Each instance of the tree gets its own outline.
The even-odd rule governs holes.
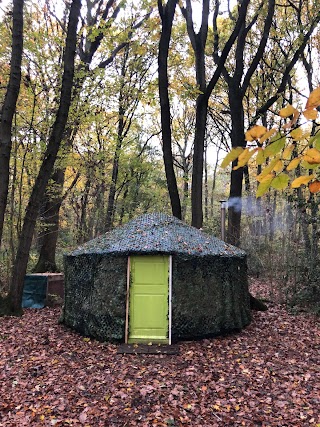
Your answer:
[[[163,156],[166,174],[168,191],[169,193],[173,215],[180,219],[182,218],[181,204],[178,189],[176,177],[174,169],[172,150],[171,119],[169,95],[168,87],[169,85],[168,72],[168,64],[169,48],[173,22],[175,11],[178,0],[168,0],[165,6],[162,1],[158,0],[158,8],[161,21],[161,33],[159,42],[158,57],[158,73],[159,75],[158,82],[161,116],[162,143],[163,151]]]
[[[82,19],[82,26],[90,29],[86,31],[80,31],[81,35],[79,48],[80,56],[80,62],[77,66],[73,94],[73,110],[72,117],[69,121],[65,133],[63,146],[60,154],[61,160],[60,165],[51,178],[52,185],[47,188],[44,205],[43,223],[42,227],[45,231],[42,240],[39,259],[34,271],[56,271],[55,252],[58,234],[59,213],[63,197],[63,188],[66,165],[64,159],[71,150],[79,128],[80,123],[84,116],[90,114],[90,99],[92,92],[96,95],[94,91],[87,91],[87,85],[97,85],[101,84],[103,70],[110,66],[118,54],[129,47],[132,39],[137,31],[149,17],[152,9],[148,9],[144,15],[128,17],[125,21],[123,31],[119,40],[115,39],[111,48],[107,43],[103,43],[109,32],[114,31],[117,26],[116,20],[123,4],[114,0],[105,3],[98,0],[87,2],[86,17]],[[112,218],[114,195],[116,180],[116,165],[112,174],[115,184],[111,184],[109,195],[109,205],[107,219],[107,228],[112,225]],[[94,59],[99,62],[93,71],[89,69]],[[83,97],[84,90],[88,93],[87,98]],[[54,194],[54,203],[50,200]],[[60,178],[57,182],[54,177]]]
[[[21,76],[21,67],[23,47],[23,12],[24,0],[13,0],[13,4],[12,19],[13,23],[12,28],[12,44],[11,57],[10,76],[4,101],[1,109],[0,132],[0,248],[1,245],[8,193],[9,183],[9,174],[10,158],[12,146],[12,124],[20,88]]]
[[[209,0],[203,0],[202,5],[202,16],[200,28],[198,32],[196,32],[193,20],[191,0],[186,0],[186,6],[180,8],[186,21],[188,34],[194,54],[194,59],[196,71],[196,78],[198,94],[196,98],[196,120],[194,142],[193,167],[192,178],[191,200],[192,208],[192,225],[198,228],[202,227],[203,217],[202,195],[203,193],[203,176],[205,137],[209,99],[220,77],[226,61],[234,43],[243,25],[250,0],[243,0],[240,4],[237,17],[230,35],[226,41],[220,54],[216,53],[215,59],[216,67],[211,79],[207,83],[206,72],[205,50],[208,34],[209,4]],[[214,17],[218,14],[219,8],[219,2],[216,0],[215,5]]]
[[[154,58],[148,42],[150,36],[146,37],[142,48],[141,43],[143,35],[141,35],[138,40],[133,41],[124,48],[120,56],[118,53],[114,66],[119,69],[116,85],[118,94],[117,95],[118,110],[117,115],[117,129],[111,176],[111,181],[109,191],[106,218],[104,232],[112,229],[116,207],[116,195],[118,183],[119,166],[121,155],[124,145],[128,145],[132,137],[131,130],[135,124],[139,106],[143,100],[143,93],[147,88],[150,78],[149,71],[153,64]]]
[[[275,0],[269,0],[267,6],[267,14],[264,21],[264,26],[259,43],[257,47],[255,55],[251,59],[250,66],[244,58],[246,39],[250,30],[255,24],[259,15],[262,6],[260,4],[258,9],[248,23],[242,22],[238,37],[234,55],[234,59],[233,74],[229,73],[226,66],[223,67],[223,74],[228,86],[228,93],[231,122],[231,141],[232,147],[244,147],[246,144],[244,137],[244,112],[243,99],[249,85],[252,77],[258,66],[262,58],[268,39],[274,13],[275,4]],[[232,170],[231,177],[230,192],[228,210],[228,242],[237,246],[239,245],[240,241],[241,200],[239,198],[242,193],[242,180],[243,168],[235,168]],[[219,44],[219,34],[217,30],[217,23],[215,19],[215,42],[214,40],[215,49],[214,56],[216,57]],[[232,203],[235,199],[236,203]]]
[[[320,132],[316,125],[319,113],[317,109],[320,105],[320,86],[312,91],[307,101],[304,111],[299,111],[291,105],[287,105],[278,112],[280,119],[285,121],[278,132],[276,127],[269,130],[263,126],[255,125],[246,132],[246,138],[251,148],[234,148],[226,157],[223,162],[223,166],[237,158],[239,164],[243,166],[249,162],[260,166],[259,173],[256,178],[259,184],[256,193],[259,199],[265,195],[269,198],[273,195],[274,199],[271,217],[270,238],[274,239],[274,219],[276,207],[276,198],[283,189],[288,193],[286,204],[290,211],[292,206],[296,214],[296,222],[289,218],[288,225],[290,244],[289,254],[284,253],[287,259],[283,267],[276,260],[275,270],[281,266],[284,270],[281,278],[290,283],[290,303],[307,304],[316,308],[320,297],[320,291],[318,281],[319,274],[318,229],[318,200],[317,196],[320,192],[319,170],[320,166]],[[292,254],[292,239],[298,246],[296,253]],[[294,259],[294,272],[289,270]],[[290,181],[290,193],[287,188]],[[311,125],[307,126],[306,119]],[[298,238],[300,232],[302,238]]]
[[[63,198],[60,193],[60,188],[63,187],[64,181],[64,169],[60,167],[56,167],[51,176],[52,182],[48,183],[43,200],[40,207],[39,217],[40,221],[40,227],[38,239],[40,248],[38,261],[33,270],[35,273],[46,272],[57,272],[58,268],[56,264],[56,247],[58,238],[59,224],[59,214]]]
[[[47,187],[41,209],[42,211],[40,227],[40,245],[39,258],[37,264],[33,270],[37,272],[52,271],[57,271],[57,267],[55,257],[59,226],[59,217],[61,205],[63,201],[63,189],[65,178],[66,165],[65,159],[68,153],[72,150],[73,142],[76,136],[81,119],[88,109],[88,100],[83,101],[80,94],[85,84],[90,78],[89,68],[95,53],[99,48],[104,36],[103,31],[104,26],[108,27],[119,14],[121,7],[120,7],[115,0],[109,2],[105,5],[101,2],[96,1],[92,2],[87,2],[87,7],[86,18],[82,18],[82,26],[87,25],[89,32],[82,32],[78,49],[81,61],[76,66],[72,105],[72,117],[68,121],[64,135],[63,144],[59,154],[60,160],[56,165]],[[62,28],[64,28],[64,22],[59,21]],[[55,14],[54,18],[59,22]]]
[[[263,126],[256,125],[249,129],[245,134],[246,140],[251,143],[255,142],[259,148],[248,148],[236,147],[227,155],[222,164],[223,168],[235,159],[238,159],[238,164],[243,166],[248,163],[251,158],[255,160],[257,164],[265,164],[265,167],[257,177],[259,184],[257,191],[257,197],[261,197],[271,188],[281,190],[287,187],[290,181],[290,177],[289,173],[301,166],[308,171],[312,171],[314,173],[307,173],[294,178],[291,183],[291,189],[299,188],[303,185],[308,185],[310,192],[314,194],[320,192],[320,182],[317,177],[316,173],[320,166],[320,133],[318,129],[314,132],[314,128],[304,129],[296,125],[300,116],[310,121],[315,121],[318,117],[318,111],[317,109],[320,105],[320,86],[311,92],[307,101],[305,109],[301,112],[291,105],[284,106],[278,113],[281,118],[286,119],[291,118],[288,123],[284,124],[278,133],[276,128],[268,129]]]
[[[22,294],[24,281],[34,229],[42,198],[44,194],[47,183],[53,169],[63,136],[68,117],[69,110],[71,102],[74,72],[74,66],[77,38],[77,27],[80,14],[81,4],[81,0],[73,0],[71,4],[69,18],[65,49],[63,61],[64,66],[61,89],[61,95],[59,107],[51,132],[44,158],[30,196],[25,216],[16,256],[12,271],[9,295],[8,295],[3,312],[11,314],[17,314],[21,313]]]
[[[194,109],[189,107],[187,103],[180,108],[176,108],[175,114],[172,120],[172,128],[174,155],[173,160],[177,171],[178,179],[180,173],[180,180],[182,180],[182,218],[185,222],[187,219],[187,210],[189,203],[189,197],[190,193],[189,189],[190,181],[190,173],[192,169],[192,165],[193,143],[192,134],[195,124],[195,118]]]
[[[279,27],[287,28],[297,20],[301,22],[302,10],[302,3],[297,7],[292,4],[279,4],[275,11],[275,1],[269,0],[266,15],[263,11],[263,2],[254,10],[248,24],[244,23],[237,41],[237,46],[234,52],[234,60],[229,66],[233,73],[224,66],[223,75],[228,86],[229,104],[231,119],[231,147],[246,147],[246,142],[244,136],[245,117],[244,110],[244,99],[253,82],[257,68],[263,63],[264,72],[268,73],[267,67],[268,61],[266,50],[270,32],[272,29],[272,40],[270,41],[279,47],[275,66],[273,63],[270,72],[275,90],[268,100],[263,99],[261,106],[257,105],[256,117],[262,117],[284,92],[291,77],[292,72],[302,53],[315,27],[319,21],[319,11],[308,17],[308,22],[300,25],[297,30],[298,34],[294,34],[294,43],[291,42],[291,50],[282,49],[283,37],[279,31]],[[240,242],[241,202],[244,166],[234,161],[231,173],[231,180],[228,210],[228,242],[238,246]],[[259,18],[263,20],[264,25],[260,35],[255,28]],[[246,49],[252,50],[252,44],[255,44],[255,53],[249,61]],[[280,15],[283,7],[286,11],[285,16]],[[215,43],[216,48],[220,40],[216,39]],[[218,31],[215,31],[216,37],[218,37]],[[252,35],[249,41],[250,32]]]

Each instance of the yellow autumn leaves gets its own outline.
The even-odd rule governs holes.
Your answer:
[[[255,125],[246,132],[245,137],[246,141],[251,142],[257,142],[258,147],[249,148],[237,147],[232,149],[226,156],[221,165],[222,169],[226,167],[237,159],[236,165],[232,168],[235,170],[246,165],[250,159],[254,159],[256,165],[265,165],[262,172],[257,176],[258,186],[256,196],[259,197],[266,193],[270,187],[279,190],[285,189],[289,184],[290,179],[288,172],[293,171],[299,166],[305,169],[309,170],[308,174],[296,177],[291,183],[291,188],[298,188],[302,185],[308,185],[310,192],[315,193],[320,192],[320,180],[317,179],[315,172],[319,168],[320,162],[320,129],[316,132],[314,136],[310,137],[310,131],[297,127],[289,132],[296,124],[301,114],[298,110],[291,105],[288,105],[279,111],[279,116],[291,120],[281,127],[286,130],[286,135],[283,135],[274,128],[268,130],[265,126]],[[318,116],[317,108],[320,104],[320,87],[312,91],[307,101],[305,109],[302,113],[306,120],[316,120]],[[310,170],[314,171],[311,175]],[[267,140],[268,144],[264,144]]]

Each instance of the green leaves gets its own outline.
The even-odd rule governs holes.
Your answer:
[[[242,147],[236,147],[231,150],[224,159],[222,163],[221,164],[221,168],[225,168],[232,162],[238,158],[239,156],[244,150]]]
[[[264,153],[265,158],[272,156],[274,156],[280,152],[284,147],[286,142],[285,138],[278,134],[277,137],[274,142],[273,142],[265,148]]]
[[[288,185],[289,180],[289,176],[284,173],[282,173],[277,176],[272,175],[274,174],[269,174],[262,178],[259,185],[258,186],[256,194],[256,197],[260,197],[266,193],[271,187],[277,190],[281,190],[285,189]]]
[[[256,196],[257,198],[260,197],[266,193],[269,189],[271,185],[272,179],[274,178],[271,178],[267,180],[262,182],[259,184],[257,189]]]
[[[277,176],[272,180],[271,185],[274,189],[281,190],[285,189],[288,185],[289,181],[289,177],[287,174],[283,173],[281,173],[281,174]]]
[[[257,176],[257,180],[260,182],[269,174],[272,172],[279,159],[279,157],[273,159],[268,166],[264,168],[262,172]]]
[[[309,146],[313,146],[318,150],[320,150],[320,132],[318,131],[314,136],[310,138],[309,145]]]

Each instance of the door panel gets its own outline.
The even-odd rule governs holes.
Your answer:
[[[131,275],[130,280],[129,319],[129,335],[128,342],[156,342],[168,343],[168,331],[169,325],[168,318],[169,306],[168,302],[169,288],[169,258],[165,256],[135,256],[130,258]]]

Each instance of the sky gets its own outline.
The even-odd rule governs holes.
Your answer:
[[[0,17],[4,9],[10,4],[12,4],[12,0],[0,0]],[[200,20],[201,16],[201,8],[200,3],[198,7],[197,8],[195,4],[194,6],[194,10],[195,18],[198,14]],[[227,8],[228,0],[222,0],[221,3],[221,12],[226,12],[227,10]],[[230,8],[232,9],[237,2],[237,0],[229,0],[230,2]],[[59,0],[55,0],[56,3],[58,3],[61,1]]]

